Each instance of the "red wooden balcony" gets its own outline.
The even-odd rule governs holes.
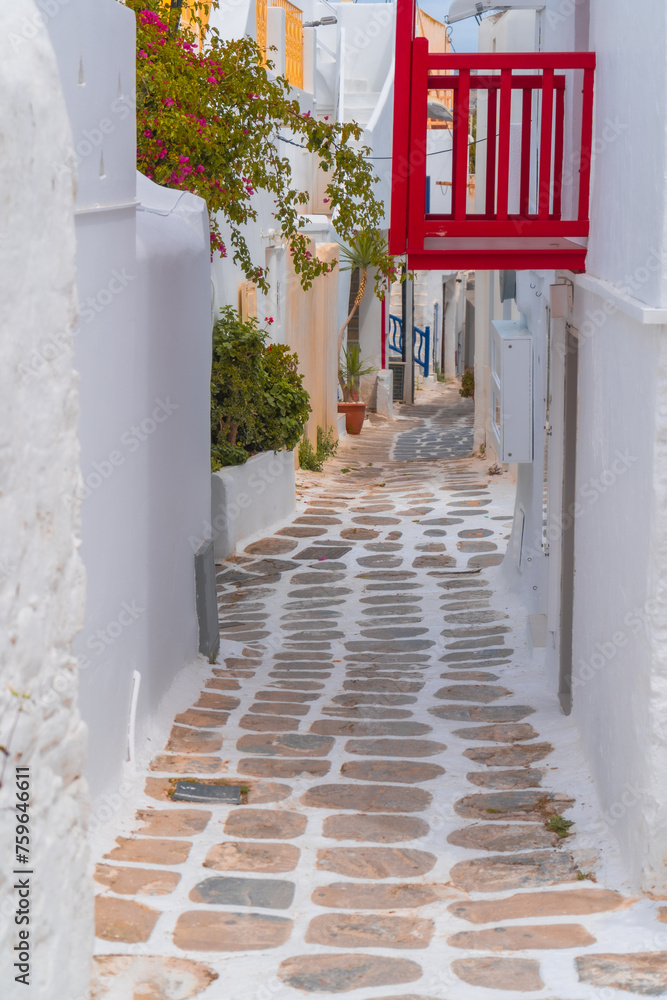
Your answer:
[[[415,37],[414,0],[398,0],[390,252],[408,257],[408,266],[417,269],[517,269],[556,268],[584,272],[589,221],[595,57],[594,53],[430,53],[426,38]],[[428,99],[434,91],[453,91],[454,106],[451,130],[432,132],[428,127]],[[475,148],[475,184],[470,184],[471,148]],[[448,137],[438,150],[432,136]],[[470,114],[476,107],[476,124]]]

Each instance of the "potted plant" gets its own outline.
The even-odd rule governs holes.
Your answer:
[[[365,416],[366,403],[359,399],[360,379],[365,375],[374,373],[377,369],[373,366],[369,365],[362,359],[360,348],[357,343],[352,343],[343,352],[343,357],[339,370],[339,381],[343,391],[344,402],[338,404],[338,413],[345,413],[347,433],[360,434]]]
[[[358,344],[352,344],[344,351],[342,361],[341,354],[345,333],[363,298],[367,287],[369,270],[373,267],[381,268],[382,259],[386,255],[387,244],[379,230],[366,229],[356,233],[349,246],[340,245],[340,270],[360,271],[359,288],[351,310],[340,330],[338,338],[339,380],[344,402],[338,404],[338,412],[346,414],[346,428],[349,433],[360,434],[365,414],[365,403],[359,401],[359,380],[363,375],[373,373],[377,369],[363,365]],[[382,290],[382,282],[379,286],[376,277],[376,291]]]

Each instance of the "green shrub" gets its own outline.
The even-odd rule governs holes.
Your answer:
[[[300,468],[309,471],[322,471],[325,461],[336,453],[338,446],[338,442],[335,438],[335,432],[332,426],[326,432],[318,425],[317,430],[317,450],[314,449],[309,439],[305,437],[300,441],[298,453]]]
[[[474,398],[474,371],[467,368],[461,379],[461,388],[459,391],[460,395],[465,398]]]
[[[256,318],[242,321],[234,307],[225,307],[213,330],[213,355],[211,385],[211,424],[212,440],[211,455],[213,472],[224,465],[242,464],[248,456],[263,451],[295,448],[310,412],[309,397],[302,384],[303,378],[298,371],[298,358],[283,344],[265,344],[269,332],[259,328]]]

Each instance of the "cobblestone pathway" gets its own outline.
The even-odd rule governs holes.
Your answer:
[[[657,903],[629,898],[579,754],[575,733],[537,667],[527,667],[524,618],[503,593],[498,563],[506,546],[513,495],[504,477],[487,477],[485,465],[472,459],[399,462],[388,459],[396,424],[381,423],[346,441],[323,475],[302,475],[298,512],[290,523],[218,567],[219,603],[223,646],[219,664],[201,666],[200,694],[177,715],[165,745],[151,759],[127,827],[97,865],[97,978],[92,1000],[289,1000],[347,995],[353,1000],[479,1000],[518,996],[567,1000],[660,995],[667,989],[667,956]],[[238,802],[214,803],[172,801],[177,779],[199,783],[198,793],[220,784],[237,786]],[[575,823],[568,833],[561,816]]]
[[[392,459],[407,461],[470,456],[473,448],[473,431],[474,401],[460,396],[458,383],[448,383],[428,392],[428,396],[433,402],[419,402],[413,406],[407,405],[398,407],[401,416],[419,416],[423,425],[398,435],[392,453]]]

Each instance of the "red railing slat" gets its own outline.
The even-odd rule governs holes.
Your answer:
[[[412,94],[410,118],[410,159],[411,167],[408,197],[408,220],[407,241],[408,249],[423,245],[425,230],[427,157],[427,127],[428,121],[427,96],[427,68],[428,42],[426,38],[415,38],[413,45],[412,78]]]
[[[562,183],[563,171],[564,137],[565,95],[564,91],[558,89],[556,96],[554,158],[553,201],[553,209],[552,218],[560,220],[562,217]]]
[[[461,70],[459,74],[459,83],[458,98],[454,118],[454,129],[456,136],[456,150],[453,156],[452,198],[453,214],[455,219],[465,219],[467,208],[469,153],[470,83],[470,70]]]
[[[512,99],[511,78],[511,70],[503,69],[501,73],[498,164],[497,218],[503,220],[508,218],[509,179],[511,126],[511,103]]]
[[[428,60],[430,70],[442,69],[453,70],[467,69],[472,71],[477,70],[500,70],[521,71],[537,70],[542,71],[546,68],[557,70],[580,69],[595,70],[595,53],[581,52],[548,52],[530,53],[522,52],[520,53],[429,53]]]
[[[520,211],[523,216],[528,216],[530,208],[530,176],[531,154],[531,127],[532,105],[532,90],[525,88],[523,92],[521,141],[521,169],[520,192]]]
[[[540,219],[547,219],[550,214],[552,163],[553,114],[554,93],[553,82],[554,69],[546,68],[543,74],[543,79],[541,119],[538,206],[538,215]]]
[[[579,197],[578,216],[579,220],[587,220],[589,216],[590,188],[590,183],[592,160],[593,119],[594,81],[594,72],[593,68],[587,68],[584,74],[582,120],[581,152],[580,167]]]
[[[495,206],[496,171],[497,117],[497,108],[498,90],[495,88],[488,90],[487,128],[486,159],[486,212],[491,218],[494,214]],[[479,150],[477,161],[479,163]]]
[[[595,53],[574,52],[484,53],[429,53],[427,39],[415,37],[415,0],[397,0],[397,25],[392,198],[391,252],[408,255],[409,267],[437,266],[436,261],[479,267],[536,267],[542,262],[582,270],[585,265],[585,247],[572,241],[587,236],[592,153]],[[454,91],[454,111],[451,132],[451,179],[448,156],[428,162],[428,89]],[[563,220],[565,133],[582,114],[578,200],[566,199],[567,214],[578,217]],[[475,93],[479,94],[480,122],[486,118],[486,142],[477,147],[480,184],[478,211],[469,208],[469,116]],[[426,179],[428,174],[451,188],[451,206],[446,213],[426,213]],[[584,82],[582,98],[572,90],[572,80]],[[482,183],[481,163],[486,163],[486,177]],[[514,93],[518,115],[512,120]],[[482,110],[485,92],[488,108]]]
[[[410,92],[407,82],[411,80],[412,50],[416,9],[413,3],[402,0],[397,6],[395,73],[393,129],[393,157],[391,215],[389,237],[389,249],[392,254],[401,255],[406,252],[407,244],[408,204],[408,193],[410,181],[410,144],[408,123],[410,116]]]

